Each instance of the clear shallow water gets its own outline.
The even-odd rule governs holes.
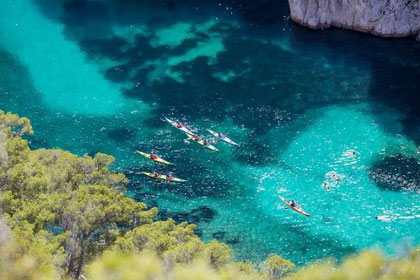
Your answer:
[[[206,241],[215,238],[230,244],[239,259],[261,260],[271,253],[280,253],[300,265],[324,256],[339,258],[367,247],[379,247],[391,253],[401,253],[402,248],[419,243],[420,214],[418,145],[419,141],[420,45],[411,40],[384,40],[356,33],[333,30],[313,32],[297,26],[284,19],[270,26],[243,16],[240,10],[229,6],[209,3],[167,6],[123,1],[0,1],[8,8],[0,10],[0,107],[31,118],[36,132],[30,143],[34,147],[59,147],[81,155],[102,152],[115,155],[117,169],[126,173],[132,181],[128,195],[160,208],[162,216],[199,223],[198,232]],[[163,114],[187,121],[205,133],[206,128],[230,132],[231,138],[243,144],[240,150],[219,143],[220,154],[204,150],[197,145],[185,143],[183,135],[159,119]],[[153,149],[166,159],[176,163],[176,167],[158,167],[164,172],[173,170],[176,176],[191,180],[180,186],[157,183],[140,176],[139,172],[153,170],[153,165],[133,153],[136,149],[147,151]],[[278,194],[304,204],[303,208],[313,216],[306,218],[284,208],[277,197]],[[332,170],[344,179],[339,185],[329,180],[331,191],[325,191],[321,185]],[[397,219],[392,223],[382,223],[373,218],[377,215],[389,215]],[[353,159],[344,153],[355,149],[358,153]],[[410,188],[391,192],[390,187],[400,186]]]

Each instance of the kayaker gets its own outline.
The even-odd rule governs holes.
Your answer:
[[[217,136],[219,139],[223,138],[223,135],[219,132],[217,132]]]
[[[197,135],[193,135],[192,137],[195,141],[199,141],[200,139],[201,138]]]
[[[158,158],[152,151],[149,156],[150,158],[150,159],[154,160],[158,159]]]
[[[291,200],[290,205],[290,207],[296,207],[297,205],[294,200]]]
[[[173,173],[171,172],[169,172],[167,176],[168,183],[170,183],[174,177],[173,178]]]
[[[208,139],[203,139],[203,145],[207,146],[209,144],[207,140]]]
[[[179,130],[180,129],[184,127],[180,122],[176,122],[176,126]]]
[[[159,175],[155,170],[153,173],[153,177],[157,178]]]

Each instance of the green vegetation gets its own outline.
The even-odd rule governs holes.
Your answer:
[[[374,252],[365,252],[349,259],[340,265],[327,261],[293,272],[294,264],[277,255],[271,255],[261,264],[235,262],[227,245],[215,241],[205,244],[194,233],[195,225],[185,223],[177,224],[172,220],[154,221],[157,214],[157,208],[148,209],[144,203],[134,201],[124,195],[127,179],[123,174],[115,173],[108,169],[114,159],[110,156],[98,153],[92,158],[87,156],[79,157],[61,150],[31,150],[23,137],[31,135],[33,131],[29,120],[0,110],[0,279],[80,279],[99,280],[108,279],[117,280],[140,279],[208,280],[258,279],[262,280],[285,279],[420,279],[420,251],[415,251],[410,258],[391,261]]]

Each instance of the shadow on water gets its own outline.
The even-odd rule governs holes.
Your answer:
[[[372,60],[372,80],[370,90],[370,95],[374,102],[383,103],[402,112],[404,117],[400,121],[404,128],[403,132],[408,136],[420,144],[420,85],[419,81],[420,77],[420,56],[418,56],[419,60],[418,61],[419,65],[415,66],[407,65],[401,65],[401,63],[391,61],[391,60],[380,59]]]
[[[337,61],[345,57],[361,65],[367,65],[370,71],[370,84],[368,90],[368,101],[374,106],[378,104],[384,104],[401,112],[405,117],[399,121],[403,126],[403,134],[420,144],[420,85],[418,81],[420,77],[420,44],[412,38],[404,39],[388,39],[380,38],[364,33],[341,30],[334,28],[321,31],[308,31],[303,27],[294,24],[292,31],[292,44],[295,49],[309,48],[316,52],[325,53],[331,61]],[[389,129],[381,119],[383,113],[375,114],[375,110],[371,110],[377,120],[385,129]]]

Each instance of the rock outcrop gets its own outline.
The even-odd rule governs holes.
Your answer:
[[[385,37],[397,37],[416,36],[420,40],[420,0],[288,0],[290,5],[291,17],[293,20],[303,25],[314,29],[325,28],[332,26],[344,28],[366,32]]]

